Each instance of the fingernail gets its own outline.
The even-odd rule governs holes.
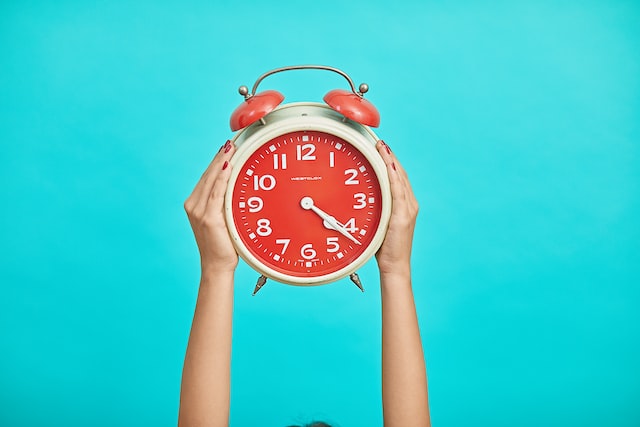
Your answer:
[[[224,151],[226,153],[228,153],[229,152],[231,148],[231,144],[227,145],[226,144]]]
[[[227,140],[224,145],[224,147],[226,147],[230,146],[231,142],[230,140]]]
[[[387,143],[383,140],[380,140],[380,141],[384,147],[385,147],[387,152],[390,154],[391,152],[390,148]]]
[[[228,161],[225,161],[222,167],[222,170],[224,170],[228,167],[229,163]]]
[[[395,172],[397,170],[394,162],[392,162],[392,167]]]

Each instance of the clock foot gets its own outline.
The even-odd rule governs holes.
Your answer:
[[[364,289],[362,284],[357,273],[353,273],[349,276],[353,283],[363,292],[364,292]]]
[[[258,279],[252,295],[253,296],[255,296],[258,291],[264,286],[267,280],[267,277],[263,275],[261,275]]]

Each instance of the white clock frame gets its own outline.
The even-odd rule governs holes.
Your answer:
[[[268,278],[287,284],[303,286],[320,285],[339,280],[352,274],[374,256],[384,240],[391,213],[392,203],[390,185],[386,167],[375,146],[379,139],[370,128],[348,119],[324,104],[312,102],[288,103],[277,108],[262,119],[239,131],[232,140],[236,147],[236,152],[230,161],[232,169],[226,193],[224,207],[227,224],[233,243],[241,258],[250,266]],[[314,130],[328,133],[343,139],[353,145],[369,161],[380,184],[382,200],[382,208],[380,222],[368,247],[351,263],[339,270],[324,275],[309,277],[300,277],[282,273],[271,268],[255,257],[245,245],[238,232],[233,217],[232,195],[234,187],[243,166],[252,154],[265,143],[278,136],[292,132]]]

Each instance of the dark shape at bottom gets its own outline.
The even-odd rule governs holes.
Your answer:
[[[353,283],[363,292],[364,292],[364,289],[362,284],[357,273],[354,272],[349,276]]]
[[[263,275],[261,275],[258,279],[252,295],[253,296],[255,296],[258,291],[265,285],[267,281],[267,277]]]

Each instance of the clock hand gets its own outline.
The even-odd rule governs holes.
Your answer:
[[[361,243],[347,231],[344,225],[339,222],[333,217],[314,205],[314,202],[312,198],[307,196],[301,199],[300,203],[303,209],[307,210],[311,210],[323,219],[332,228],[340,233],[355,243],[361,246]]]

